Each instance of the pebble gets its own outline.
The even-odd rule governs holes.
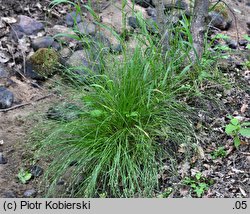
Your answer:
[[[12,104],[14,99],[14,94],[4,87],[0,87],[0,109],[5,109],[11,107]]]
[[[87,21],[78,23],[78,29],[77,29],[81,34],[88,35],[93,35],[91,36],[95,35],[96,29],[95,25],[93,23],[89,22],[85,22]]]
[[[238,46],[237,41],[233,40],[229,40],[226,42],[229,48],[233,49],[237,49]]]
[[[25,198],[34,198],[35,197],[37,193],[35,189],[29,189],[31,190],[26,190],[23,195]]]
[[[37,38],[32,41],[32,47],[34,50],[35,51],[41,48],[47,48],[51,47],[54,42],[54,39],[50,36],[47,36],[43,37]]]
[[[7,163],[7,159],[5,158],[4,157],[2,153],[0,153],[0,164],[6,164]]]
[[[12,191],[7,191],[9,192],[6,192],[2,195],[4,195],[4,198],[17,198],[17,197],[16,193]]]
[[[140,27],[140,24],[137,18],[135,17],[130,17],[129,16],[128,21],[129,26],[130,26],[135,29]]]
[[[7,78],[8,76],[8,74],[6,70],[0,65],[0,78]]]
[[[74,11],[72,12],[67,14],[66,17],[66,25],[70,27],[72,27],[74,24],[76,20],[76,24],[77,23],[81,22],[81,16],[78,12],[78,14]]]
[[[146,8],[152,5],[152,1],[150,0],[135,0],[134,2],[139,5]]]
[[[30,170],[31,174],[35,177],[38,177],[42,175],[43,174],[43,170],[42,167],[38,166],[39,165],[36,165],[32,166]]]
[[[16,25],[18,26],[19,31],[27,35],[31,35],[35,34],[44,29],[44,25],[40,22],[39,22],[34,19],[27,16],[21,15],[19,16],[18,17],[19,21]]]
[[[211,25],[221,30],[228,30],[230,28],[231,24],[231,22],[226,21],[224,17],[220,14],[214,11],[213,11],[209,13],[210,25]]]

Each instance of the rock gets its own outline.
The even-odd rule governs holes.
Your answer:
[[[246,47],[248,45],[248,41],[244,39],[245,40],[240,40],[239,43],[240,46]]]
[[[150,7],[146,9],[148,16],[155,17],[157,16],[157,12],[155,8]]]
[[[47,36],[43,37],[37,38],[32,41],[32,47],[34,50],[35,51],[36,51],[41,48],[47,48],[51,47],[54,42],[54,39],[50,36]]]
[[[166,10],[170,10],[174,8],[176,8],[184,10],[188,8],[188,1],[182,0],[164,0],[163,2]],[[153,7],[154,6],[157,4],[158,0],[152,0]]]
[[[135,0],[134,2],[139,5],[146,8],[150,6],[152,6],[152,0]]]
[[[12,103],[13,103],[14,97],[13,93],[6,89],[7,88],[1,87],[0,88],[0,109],[3,109],[11,107]]]
[[[221,30],[228,30],[230,28],[231,24],[231,20],[227,20],[220,14],[214,11],[213,11],[209,13],[210,25],[217,28]]]
[[[86,76],[91,73],[98,73],[99,69],[99,63],[98,59],[95,59],[91,60],[91,57],[89,53],[82,50],[80,50],[75,52],[74,52],[66,62],[66,64],[73,72],[82,76]]]
[[[33,79],[42,80],[51,76],[55,73],[59,64],[59,56],[55,50],[46,48],[40,48],[27,60],[26,69],[26,75],[31,78]]]
[[[2,195],[4,195],[4,198],[17,198],[17,197],[16,193],[12,191],[7,191],[9,192],[6,192]]]
[[[0,151],[0,164],[6,164],[7,163],[7,159],[5,158],[4,157],[2,153]]]
[[[135,29],[140,27],[140,24],[137,18],[135,17],[130,17],[129,16],[128,21],[129,26],[130,26]]]
[[[31,167],[30,172],[34,177],[38,177],[42,175],[43,174],[43,170],[40,166],[36,165],[35,165]]]
[[[70,27],[72,27],[76,21],[77,24],[78,23],[82,21],[81,18],[81,16],[78,12],[78,14],[74,11],[72,12],[67,14],[66,17],[66,25]]]
[[[77,29],[81,34],[88,35],[95,35],[96,31],[96,28],[94,24],[90,22],[84,21],[85,22],[81,22],[77,24]]]
[[[31,190],[26,190],[23,195],[25,198],[34,198],[35,197],[37,193],[35,189],[29,189]]]
[[[93,38],[94,44],[93,43],[94,47],[96,43],[99,47],[99,48],[103,48],[101,49],[105,48],[109,50],[111,49],[111,45],[112,47],[110,40],[102,33],[100,32],[96,34]]]
[[[75,32],[71,29],[62,25],[57,25],[53,26],[54,27],[48,29],[48,34],[52,36],[56,36],[56,40],[58,40],[64,42],[70,42],[74,40],[75,39],[73,39],[68,36],[57,36],[55,35],[62,34],[67,34],[71,36],[76,36]]]
[[[250,29],[250,20],[249,18],[246,24],[248,29]]]
[[[44,29],[44,25],[43,24],[39,22],[34,19],[27,16],[21,15],[18,16],[19,22],[15,25],[18,26],[18,30],[23,33],[27,35],[31,35],[35,34]]]
[[[20,39],[22,39],[25,34],[22,32],[21,31],[21,27],[15,24],[16,25],[12,25],[10,33],[10,38],[16,42]]]
[[[0,65],[0,79],[3,78],[8,78],[9,75],[5,69]]]
[[[113,54],[120,54],[122,52],[123,48],[121,44],[117,44],[117,45],[112,46],[111,51]]]
[[[233,40],[227,40],[226,42],[229,48],[233,49],[237,49],[238,46],[237,41]]]

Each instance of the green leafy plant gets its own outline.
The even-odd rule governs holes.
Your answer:
[[[226,156],[226,152],[224,147],[221,147],[217,148],[215,151],[214,150],[211,154],[212,159],[216,159],[222,157],[220,158],[224,158]]]
[[[212,183],[212,180],[209,181],[201,175],[203,174],[199,172],[197,172],[194,177],[186,177],[183,182],[186,185],[190,186],[192,188],[192,192],[194,192],[199,198],[207,191],[209,187]]]
[[[32,178],[32,174],[27,170],[25,170],[22,168],[21,168],[17,176],[20,182],[24,184],[25,184]]]
[[[245,122],[241,123],[237,118],[233,118],[230,116],[229,115],[230,121],[230,122],[227,126],[226,124],[225,130],[226,134],[232,136],[234,140],[234,144],[237,149],[240,145],[241,144],[240,135],[244,137],[250,137],[250,122]]]

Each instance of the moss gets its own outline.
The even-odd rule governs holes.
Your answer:
[[[212,5],[213,11],[214,11],[220,14],[226,19],[230,18],[229,17],[228,10],[226,6],[223,2],[221,2],[217,4],[215,5],[216,6]]]
[[[35,71],[40,75],[44,77],[46,77],[50,76],[55,73],[59,64],[59,57],[55,50],[47,48],[42,48],[38,50],[30,57],[30,60],[32,64]]]

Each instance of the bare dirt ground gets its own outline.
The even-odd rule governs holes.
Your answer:
[[[8,160],[8,164],[0,165],[0,197],[22,197],[25,191],[33,188],[37,190],[37,196],[43,195],[38,188],[39,179],[35,179],[25,185],[18,182],[17,175],[23,163],[29,153],[26,147],[27,133],[37,122],[32,115],[37,114],[44,114],[53,103],[61,99],[45,87],[39,88],[34,87],[29,81],[22,81],[14,75],[11,79],[13,83],[9,88],[15,95],[15,100],[14,105],[27,104],[18,108],[4,112],[0,112],[0,143],[0,150]],[[207,172],[215,181],[214,185],[204,197],[250,197],[249,186],[250,188],[250,147],[249,142],[245,142],[241,149],[237,151],[232,148],[232,139],[224,135],[216,121],[221,119],[214,117],[215,123],[211,128],[219,129],[211,136],[206,136],[206,142],[212,146],[204,145],[204,151],[206,155],[220,144],[225,144],[228,154],[227,158],[214,161],[207,159],[194,162],[194,166],[187,168],[188,171],[202,170]],[[51,22],[51,24],[60,23],[60,16],[55,15],[49,20],[46,12],[48,9],[49,0],[45,1],[36,1],[28,0],[18,1],[10,0],[5,2],[0,0],[0,16],[5,17],[15,16],[18,14],[22,14],[35,17],[39,20],[45,20]],[[243,35],[247,34],[246,23],[250,13],[250,7],[246,6],[247,0],[239,2],[227,0],[228,4],[235,14],[239,36],[242,40]],[[227,95],[226,99],[232,98],[229,109],[227,113],[233,114],[236,111],[240,112],[243,104],[250,105],[249,92],[237,89],[231,95]],[[176,185],[176,189],[172,197],[187,197],[187,191],[179,185],[177,180],[168,181],[168,172],[161,181],[163,189],[172,185]],[[232,27],[225,33],[236,39],[237,35],[235,22],[234,21]],[[237,115],[250,119],[250,108],[247,108],[244,113]],[[5,11],[1,10],[1,4],[5,6]],[[226,112],[221,112],[219,118]],[[104,0],[103,6],[107,4]],[[182,165],[179,170],[183,170]]]

